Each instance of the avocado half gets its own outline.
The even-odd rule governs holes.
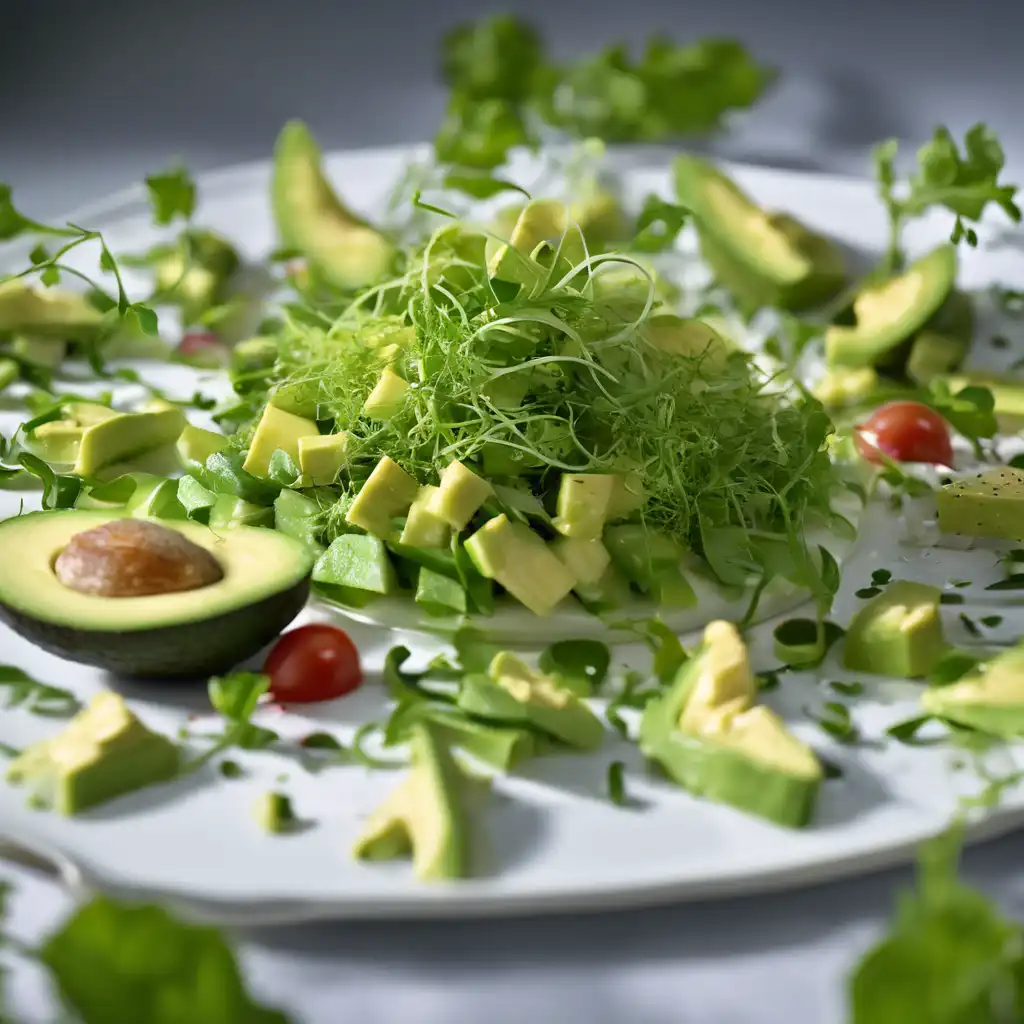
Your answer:
[[[0,619],[35,645],[68,660],[94,665],[121,676],[174,679],[196,678],[227,671],[260,650],[297,616],[307,600],[313,557],[303,544],[274,530],[241,526],[221,531],[187,521],[159,520],[159,524],[176,530],[214,554],[225,574],[219,582],[192,591],[139,597],[106,597],[81,593],[64,585],[52,569],[57,556],[74,535],[94,528],[122,515],[116,511],[64,510],[26,514],[0,523]]]

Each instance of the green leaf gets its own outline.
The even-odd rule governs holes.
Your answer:
[[[929,745],[934,740],[918,740],[917,736],[922,728],[934,720],[932,716],[926,715],[900,722],[886,729],[886,735],[900,742],[910,745]]]
[[[298,468],[289,454],[281,449],[277,449],[272,454],[269,462],[268,475],[272,481],[285,487],[290,487],[298,480],[300,473]]]
[[[496,15],[471,23],[460,24],[447,33],[441,45],[443,79],[453,92],[477,100],[499,99],[513,103],[525,101],[530,94],[537,73],[544,59],[544,46],[538,31],[527,22],[512,15]]]
[[[689,210],[676,204],[664,201],[655,194],[649,194],[646,198],[634,228],[633,238],[630,247],[635,250],[645,252],[660,252],[671,248],[690,214]]]
[[[580,696],[591,696],[599,690],[607,675],[611,660],[610,652],[607,646],[599,641],[581,639],[556,642],[545,649],[540,655],[539,666],[542,672],[556,676],[561,684]]]
[[[97,897],[76,911],[41,947],[38,959],[48,968],[66,1008],[87,1024],[223,1024],[288,1024],[284,1014],[255,1003],[247,993],[236,960],[221,934],[212,928],[183,924],[159,906],[123,906],[106,897]]]
[[[44,510],[72,508],[83,486],[82,480],[75,476],[55,474],[51,467],[43,460],[31,453],[23,452],[18,457],[18,462],[26,471],[40,479],[43,485],[42,506]]]
[[[859,735],[857,728],[852,719],[849,709],[841,703],[832,701],[824,704],[821,713],[817,715],[805,709],[805,713],[821,728],[838,742],[845,744],[851,744],[857,742]]]
[[[1012,591],[1024,589],[1024,573],[1014,573],[1002,580],[984,587],[986,591]]]
[[[186,220],[190,219],[195,209],[196,197],[195,183],[184,167],[179,166],[160,174],[147,176],[145,180],[149,195],[155,223],[159,225],[166,225],[179,216]]]
[[[679,670],[688,659],[688,655],[679,637],[660,619],[655,618],[644,624],[645,640],[653,652],[652,671],[660,683],[666,684],[674,680]]]
[[[484,174],[466,174],[450,173],[443,179],[443,188],[457,190],[477,199],[484,200],[504,192],[513,191],[520,193],[530,199],[530,194],[524,188],[509,181]]]
[[[1004,917],[988,898],[956,880],[956,861],[962,838],[958,827],[926,845],[921,852],[917,891],[904,897],[887,936],[861,959],[850,980],[850,1024],[1009,1024],[1024,1017],[1024,941],[1020,925]]]
[[[459,665],[464,673],[487,672],[491,662],[495,656],[503,650],[501,646],[487,640],[481,631],[466,627],[459,630],[455,633],[452,642],[455,649]]]
[[[222,677],[212,677],[208,683],[208,694],[210,702],[214,709],[227,718],[235,722],[247,723],[263,696],[269,688],[270,680],[266,675],[241,670]]]
[[[15,666],[0,665],[0,688],[6,689],[7,697],[5,707],[11,709],[18,708],[43,717],[69,717],[81,710],[82,705],[75,695],[68,690],[40,682]]]
[[[452,212],[425,202],[421,197],[421,193],[418,189],[414,194],[412,200],[412,205],[417,208],[433,213],[453,219],[457,219],[457,215]]]
[[[130,308],[142,332],[149,336],[154,337],[158,336],[159,331],[158,316],[152,308],[142,303],[135,303]]]
[[[510,148],[528,145],[531,141],[520,110],[503,99],[472,100],[460,94],[454,94],[449,104],[446,116],[434,140],[437,161],[444,164],[452,164],[480,171],[489,171],[505,162]],[[447,213],[431,207],[424,207],[435,212]]]

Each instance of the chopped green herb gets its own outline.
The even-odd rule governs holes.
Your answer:
[[[943,593],[940,598],[940,603],[944,605],[961,605],[965,603],[964,595],[952,593]]]
[[[880,588],[876,586],[870,586],[856,590],[854,595],[859,599],[865,600],[873,598],[877,596],[882,592]]]
[[[874,571],[873,571],[871,579],[873,586],[883,586],[892,581],[892,572],[886,569],[879,569]]]
[[[1024,573],[1015,573],[1010,575],[1005,579],[989,585],[985,587],[985,591],[1011,591],[1024,589]]]
[[[910,745],[925,745],[936,742],[934,740],[921,740],[917,738],[919,732],[934,719],[930,716],[926,715],[903,721],[890,727],[886,731],[886,735],[902,743]]]
[[[822,765],[825,780],[835,780],[843,777],[844,772],[840,765],[818,754],[818,759]]]
[[[966,630],[971,636],[979,637],[983,634],[977,624],[965,613],[961,613],[959,617],[960,620]]]
[[[625,767],[624,763],[620,761],[613,761],[608,768],[607,782],[609,799],[618,806],[624,806],[628,804],[628,797],[625,791],[624,775]]]
[[[186,220],[190,219],[194,211],[196,200],[196,185],[184,167],[178,167],[163,173],[147,176],[146,181],[155,222],[159,225],[168,225],[176,216]]]
[[[1010,345],[1009,339],[1002,335],[995,335],[989,340],[992,347],[1000,350],[1008,348]]]
[[[780,672],[778,670],[762,672],[756,675],[759,692],[771,692],[778,689],[780,685]]]
[[[1004,621],[1003,616],[995,614],[982,617],[980,620],[981,624],[987,628],[993,629],[999,627],[1002,623]]]
[[[859,732],[847,707],[839,702],[825,702],[820,714],[816,714],[805,708],[805,713],[821,728],[838,742],[845,744],[852,744],[857,742],[859,738]]]
[[[228,779],[236,779],[244,776],[244,770],[240,764],[232,760],[223,760],[219,766],[219,771],[222,776]]]
[[[0,688],[5,689],[7,693],[5,707],[9,709],[20,708],[34,714],[47,717],[69,717],[81,710],[82,704],[70,691],[37,681],[22,670],[13,666],[0,665]]]
[[[299,745],[305,749],[316,750],[324,750],[334,752],[338,752],[345,749],[343,745],[332,734],[320,731],[308,734],[299,741]]]
[[[599,690],[607,675],[611,658],[607,645],[594,640],[568,640],[554,643],[542,652],[539,659],[539,668],[545,673],[557,676],[561,684],[581,696],[591,696]]]
[[[865,690],[865,685],[860,682],[850,682],[834,680],[829,683],[830,688],[841,695],[849,697],[861,696]]]

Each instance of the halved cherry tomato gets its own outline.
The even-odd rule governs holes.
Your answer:
[[[951,467],[954,458],[947,421],[928,405],[911,401],[893,401],[882,406],[857,428],[855,438],[858,451],[868,461],[880,463],[879,451],[894,461],[938,464]]]
[[[336,699],[358,688],[363,680],[357,649],[348,635],[342,629],[326,624],[311,624],[288,632],[281,636],[268,655],[263,670],[270,678],[269,694],[274,700],[287,703],[308,703]]]

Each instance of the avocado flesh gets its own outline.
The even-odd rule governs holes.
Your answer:
[[[409,740],[412,756],[412,767],[407,777],[385,802],[373,813],[354,845],[353,854],[357,859],[386,860],[412,853],[414,873],[422,882],[466,877],[469,869],[468,831],[465,797],[466,781],[438,732],[429,724],[421,722],[411,726]]]
[[[948,721],[1006,739],[1024,736],[1024,649],[1014,648],[998,656],[975,672],[954,683],[944,686],[931,687],[922,694],[922,707],[928,713]]]
[[[264,409],[242,467],[244,471],[258,478],[265,478],[269,476],[271,459],[276,451],[282,450],[297,468],[300,463],[300,443],[303,438],[319,437],[319,430],[315,421],[287,412],[268,402]]]
[[[0,334],[24,332],[51,335],[66,340],[79,340],[92,337],[104,316],[80,294],[56,288],[37,288],[20,279],[0,283]]]
[[[392,520],[408,510],[419,493],[420,486],[416,480],[389,457],[385,455],[379,461],[357,494],[346,515],[346,521],[378,537],[389,538],[393,531]]]
[[[490,520],[467,540],[464,546],[478,571],[485,577],[494,580],[510,594],[537,615],[546,615],[569,594],[578,581],[542,538],[525,525],[512,522],[503,514]]]
[[[457,747],[502,772],[508,772],[537,752],[538,736],[528,729],[487,724],[454,713],[439,710],[431,712],[430,723],[442,740],[452,746]]]
[[[26,784],[60,814],[74,815],[138,789],[174,778],[178,774],[181,759],[180,748],[166,737],[150,730],[128,709],[120,695],[105,690],[96,695],[88,707],[79,713],[55,736],[32,745],[10,763],[5,778],[15,784]]]
[[[669,690],[645,708],[638,739],[643,753],[659,763],[676,782],[694,794],[729,805],[787,827],[803,827],[811,819],[823,773],[815,753],[787,730],[785,723],[768,707],[753,704],[757,690],[743,641],[731,623],[713,622],[706,628],[702,647],[682,666]]]
[[[298,443],[299,465],[303,481],[310,486],[325,486],[333,484],[347,461],[350,437],[347,432],[342,431],[334,434],[300,437]]]
[[[941,487],[936,494],[939,527],[945,533],[1016,540],[1024,538],[1024,472],[1009,466],[988,469],[975,477],[959,480]]]
[[[554,527],[562,536],[584,540],[599,540],[606,520],[608,507],[617,482],[617,477],[609,474],[582,474],[562,473],[557,500],[557,515],[553,522]]]
[[[678,200],[693,211],[698,227],[702,256],[711,268],[716,279],[742,303],[751,306],[769,305],[794,311],[818,304],[838,292],[847,275],[840,251],[831,241],[813,232],[788,215],[764,212],[726,176],[708,162],[692,157],[678,157],[673,165]]]
[[[302,544],[275,531],[241,526],[218,534],[195,522],[164,519],[158,521],[213,553],[224,570],[224,579],[201,589],[171,594],[114,598],[80,593],[62,584],[51,569],[54,559],[75,534],[90,530],[124,514],[118,510],[98,511],[76,509],[27,514],[0,524],[0,547],[5,553],[4,571],[0,576],[0,619],[28,640],[61,657],[106,669],[118,675],[157,678],[197,678],[229,670],[265,646],[296,616],[305,604],[313,558]]]
[[[415,499],[410,507],[399,542],[403,546],[418,548],[445,548],[449,543],[451,531],[449,525],[430,510],[431,501],[440,489],[433,485],[423,485],[419,490]]]
[[[390,269],[395,257],[395,248],[384,236],[346,208],[337,196],[323,173],[320,151],[306,125],[293,120],[283,127],[275,146],[272,186],[272,205],[279,233],[284,244],[300,251],[318,273],[333,286],[343,290],[359,289],[383,277]]]
[[[109,467],[122,464],[141,456],[175,444],[187,423],[180,409],[175,408],[152,412],[126,413],[108,418],[87,427],[83,433],[72,473],[84,477],[93,476]]]
[[[925,326],[949,298],[954,286],[957,272],[956,248],[948,244],[940,246],[913,263],[903,271],[884,280],[867,285],[852,302],[855,324],[833,324],[825,332],[826,361],[832,366],[861,367],[883,363],[891,352]]]
[[[506,652],[501,652],[492,662],[488,675],[474,674],[464,678],[458,697],[458,707],[469,715],[504,727],[533,728],[567,746],[582,750],[592,750],[602,745],[605,737],[604,727],[596,716],[576,695],[552,678],[534,672]],[[517,663],[518,670],[509,667],[508,660]]]
[[[460,462],[452,462],[441,472],[439,487],[431,494],[425,509],[456,532],[462,531],[493,492],[489,483]]]
[[[925,677],[947,648],[939,612],[941,589],[910,581],[896,581],[860,608],[851,621],[844,640],[843,666],[853,671],[910,678]]]

